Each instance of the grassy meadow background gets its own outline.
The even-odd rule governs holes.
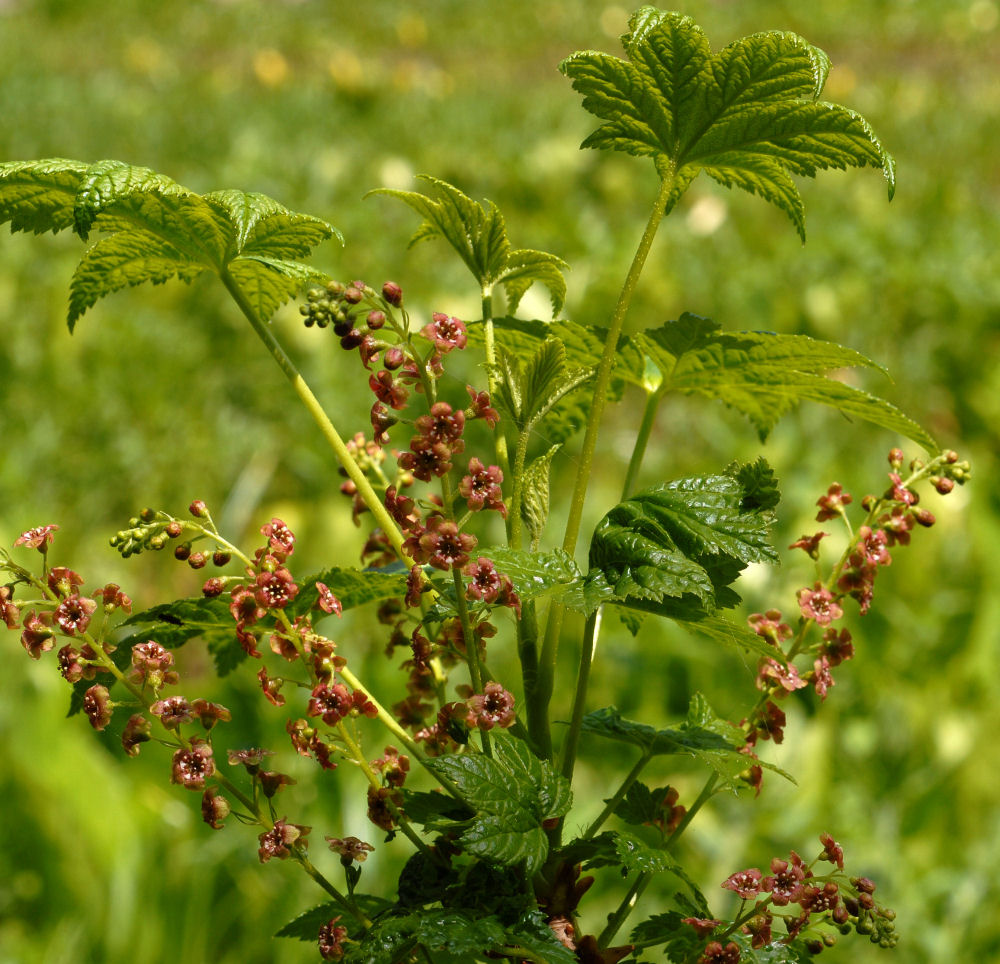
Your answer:
[[[892,400],[974,464],[975,483],[943,500],[924,496],[939,521],[879,575],[872,613],[852,622],[858,658],[841,668],[827,704],[790,700],[786,742],[769,756],[798,778],[797,788],[770,778],[760,799],[717,800],[692,828],[683,856],[721,908],[726,875],[794,849],[811,855],[824,829],[841,841],[853,871],[876,879],[903,938],[893,957],[850,938],[823,958],[920,964],[1000,960],[1000,799],[998,635],[1000,352],[1000,154],[1000,10],[995,0],[812,0],[677,0],[719,46],[758,29],[792,29],[829,52],[834,64],[825,96],[863,112],[898,162],[898,193],[890,205],[877,172],[828,173],[803,184],[809,239],[804,248],[781,212],[700,178],[661,230],[628,324],[638,329],[691,310],[730,327],[806,333],[852,346],[890,368],[894,381],[867,374],[859,384]],[[581,323],[605,323],[656,188],[650,162],[576,150],[592,125],[556,64],[587,46],[618,54],[629,8],[584,0],[386,2],[225,0],[155,4],[138,0],[0,0],[0,159],[112,157],[149,166],[200,192],[229,186],[260,192],[337,224],[347,243],[319,249],[314,263],[338,277],[399,281],[413,311],[474,315],[478,294],[440,244],[405,248],[416,219],[402,204],[362,195],[379,186],[415,188],[414,174],[430,173],[501,206],[514,245],[553,251],[571,264],[566,315]],[[198,591],[201,579],[165,556],[121,562],[106,541],[143,504],[180,513],[192,498],[205,498],[228,533],[248,540],[275,513],[299,534],[298,572],[356,562],[362,539],[351,523],[335,467],[278,370],[209,280],[122,292],[97,305],[69,336],[65,324],[68,283],[82,248],[74,238],[12,236],[0,234],[0,544],[41,522],[61,525],[52,561],[80,570],[89,584],[119,581],[141,606]],[[197,796],[169,786],[169,757],[148,746],[138,760],[124,760],[114,734],[95,736],[82,718],[64,719],[69,691],[50,658],[34,665],[11,633],[0,639],[0,964],[129,964],[170,960],[286,964],[317,960],[314,947],[269,936],[322,895],[293,865],[257,863],[255,834],[234,823],[218,834],[201,824]],[[627,716],[665,723],[680,716],[692,689],[736,719],[752,698],[753,665],[730,652],[650,622],[635,640],[609,618],[597,664],[592,706],[615,702]],[[783,484],[779,546],[814,528],[815,499],[835,480],[860,497],[885,486],[886,452],[900,439],[810,406],[782,421],[763,449]],[[640,484],[718,468],[760,450],[752,429],[732,412],[687,400],[664,405]],[[277,765],[300,780],[278,803],[292,821],[314,825],[314,860],[335,878],[339,872],[321,837],[369,833],[353,774],[315,775],[288,751]],[[368,402],[357,360],[299,324],[292,305],[273,324],[347,434],[365,427]],[[234,710],[228,745],[287,745],[281,713],[265,705],[249,672],[216,683],[196,646],[184,653],[184,693],[218,699]],[[615,501],[642,402],[630,395],[608,415],[588,512],[592,523]],[[360,613],[329,629],[358,672],[392,702],[396,680],[371,619]],[[794,607],[794,590],[812,579],[804,556],[787,553],[784,567],[746,580],[747,611]],[[578,794],[594,812],[618,774],[595,747],[583,748],[587,769]],[[401,845],[371,859],[361,887],[377,892],[379,875],[394,871]],[[649,770],[649,782],[676,783],[689,803],[701,782],[697,773]],[[561,654],[569,680],[579,626],[568,624]],[[556,491],[570,484],[574,447],[557,459]],[[547,318],[544,292],[530,293],[521,312]],[[613,879],[593,902],[592,928],[612,897]],[[651,889],[642,905],[652,914],[666,906]]]

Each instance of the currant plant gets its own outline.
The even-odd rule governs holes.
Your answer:
[[[575,53],[560,66],[600,124],[582,146],[652,158],[660,186],[607,328],[585,327],[561,316],[567,264],[553,254],[512,246],[500,211],[433,177],[418,191],[380,190],[372,204],[401,200],[422,218],[411,242],[443,240],[467,266],[481,297],[481,316],[465,320],[408,305],[400,284],[337,280],[301,260],[339,232],[327,222],[238,189],[197,195],[156,172],[115,161],[38,160],[0,164],[0,218],[15,231],[72,231],[89,244],[70,285],[69,328],[104,296],[128,286],[215,274],[290,382],[336,457],[355,521],[369,529],[360,567],[336,556],[321,573],[293,574],[296,538],[281,519],[271,519],[248,550],[218,531],[208,506],[196,499],[184,515],[144,508],[110,542],[124,556],[167,548],[194,570],[215,566],[200,594],[137,612],[119,585],[86,585],[76,570],[49,562],[57,524],[37,525],[0,553],[0,614],[34,660],[55,649],[59,671],[72,686],[71,708],[98,729],[115,728],[129,757],[151,742],[168,749],[170,782],[199,793],[204,821],[218,831],[231,818],[255,828],[259,860],[292,860],[313,878],[328,898],[279,932],[317,945],[322,959],[393,964],[412,961],[640,962],[653,953],[675,962],[804,961],[852,930],[885,947],[894,945],[893,914],[876,899],[873,881],[846,872],[843,850],[825,829],[808,855],[775,856],[767,869],[737,869],[720,885],[740,898],[729,910],[713,910],[694,868],[680,864],[676,846],[702,808],[720,792],[752,796],[784,772],[756,756],[760,741],[784,739],[786,694],[809,687],[824,701],[855,644],[840,621],[850,600],[868,612],[878,571],[933,515],[917,503],[922,483],[944,494],[968,479],[969,467],[891,403],[828,375],[833,370],[882,367],[849,348],[797,335],[731,330],[691,313],[623,335],[623,325],[658,227],[700,172],[776,204],[805,240],[803,203],[792,177],[851,167],[878,167],[894,191],[894,163],[862,116],[820,99],[829,66],[825,53],[792,33],[759,32],[713,54],[702,31],[686,16],[645,7],[632,16],[622,58],[598,52]],[[802,400],[818,402],[907,438],[927,453],[910,461],[893,447],[887,489],[860,499],[863,516],[851,522],[852,496],[834,482],[818,500],[817,521],[844,523],[843,551],[825,560],[822,530],[794,542],[816,562],[816,580],[799,591],[786,620],[778,606],[740,621],[725,615],[741,602],[733,584],[748,565],[779,560],[770,537],[780,496],[774,472],[763,458],[634,490],[661,401],[673,392],[715,399],[745,415],[761,439]],[[363,773],[374,836],[411,853],[391,893],[362,892],[363,863],[376,844],[353,837],[324,837],[341,864],[337,876],[323,872],[309,857],[311,826],[293,821],[289,775],[267,768],[272,748],[231,746],[225,735],[229,709],[179,690],[176,653],[199,640],[222,675],[250,667],[260,684],[263,713],[281,718],[292,749],[326,772],[348,763]],[[636,722],[613,706],[593,707],[590,674],[606,606],[635,628],[643,618],[668,619],[693,632],[692,644],[733,647],[759,666],[742,720],[723,720],[697,692],[683,721]],[[303,322],[357,357],[372,398],[370,426],[337,428],[277,339],[271,319],[280,305],[304,292]],[[629,391],[646,399],[618,504],[608,509],[578,552],[603,409]],[[329,639],[326,618],[360,606],[375,606],[390,657],[402,649],[400,698],[376,691],[354,673],[359,643]],[[574,815],[573,780],[580,741],[607,742],[623,751],[617,783],[590,825]],[[574,452],[577,471],[562,537],[548,533],[552,458],[563,448]],[[640,779],[647,767],[670,780],[678,756],[704,770],[704,787],[691,799]],[[622,879],[621,904],[601,923],[583,903],[592,871]],[[575,668],[558,657],[567,611],[584,619],[581,659]],[[515,318],[522,296],[536,282],[551,295],[552,321]],[[488,656],[515,639],[521,678],[496,679]],[[460,358],[473,354],[481,365],[482,381],[453,392]],[[556,676],[574,696],[568,725],[554,729]],[[654,880],[673,898],[646,906],[640,898]],[[335,834],[342,815],[324,812],[320,817]]]

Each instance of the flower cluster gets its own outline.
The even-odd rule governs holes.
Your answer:
[[[819,835],[824,850],[809,864],[793,850],[787,859],[774,857],[766,874],[754,867],[731,874],[720,886],[734,892],[741,900],[740,911],[735,921],[719,937],[722,921],[688,918],[684,922],[694,928],[699,937],[716,936],[706,945],[700,962],[739,962],[741,955],[736,942],[721,943],[727,936],[737,930],[751,937],[751,948],[760,949],[777,942],[788,943],[808,930],[826,926],[845,934],[854,930],[886,948],[896,944],[892,911],[877,904],[874,898],[875,884],[866,878],[843,875],[844,851],[829,833]],[[805,949],[816,954],[835,939],[830,933],[823,937],[805,940]],[[818,876],[814,869],[820,862],[828,862],[835,867]],[[784,935],[775,934],[772,929],[776,919],[783,923]]]
[[[749,627],[771,645],[775,655],[760,660],[756,682],[763,695],[742,725],[747,735],[745,751],[751,757],[758,740],[782,741],[787,717],[778,704],[788,693],[810,686],[823,701],[835,681],[831,670],[855,655],[850,630],[833,625],[844,616],[844,600],[853,597],[862,616],[870,610],[877,571],[893,562],[889,548],[909,544],[913,527],[933,525],[934,517],[919,505],[920,499],[914,484],[928,478],[939,493],[946,494],[969,477],[968,463],[960,462],[956,453],[946,451],[926,465],[917,460],[911,463],[911,476],[905,480],[898,474],[905,456],[898,448],[889,452],[890,485],[880,498],[869,494],[861,502],[868,515],[855,533],[851,528],[846,509],[855,499],[838,483],[833,483],[817,501],[819,522],[841,517],[848,528],[849,545],[827,579],[797,590],[799,620],[795,630],[776,608],[749,616]],[[801,549],[819,562],[822,542],[830,533],[821,531],[803,536],[789,547]],[[762,772],[754,763],[747,772],[750,783],[759,789]],[[806,634],[814,624],[822,630],[820,639],[807,645]],[[799,654],[811,659],[811,668],[802,671],[792,662]]]

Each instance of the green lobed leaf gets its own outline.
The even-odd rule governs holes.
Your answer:
[[[714,771],[722,779],[723,785],[735,790],[745,786],[739,778],[750,765],[750,759],[740,751],[745,742],[745,736],[740,728],[717,716],[711,709],[701,694],[695,694],[691,702],[687,719],[676,727],[658,730],[649,725],[624,719],[614,706],[606,707],[587,714],[583,721],[583,731],[603,738],[634,745],[650,756],[663,755],[686,755],[694,758]],[[776,767],[766,764],[761,764],[793,782],[788,774]]]
[[[626,60],[595,51],[578,51],[559,66],[583,97],[583,107],[604,122],[584,140],[582,147],[616,150],[653,159],[660,177],[674,180],[667,210],[673,207],[696,175],[702,170],[726,187],[740,187],[782,208],[805,240],[803,202],[790,174],[813,177],[819,170],[869,166],[883,169],[891,200],[895,184],[894,163],[862,116],[840,105],[818,101],[830,66],[826,54],[794,33],[776,31],[757,33],[736,41],[714,55],[702,30],[690,17],[645,6],[630,19],[629,32],[622,39]]]
[[[305,284],[325,283],[326,276],[297,261],[323,240],[341,235],[325,220],[292,212],[266,196],[233,190],[200,195],[149,168],[132,166],[116,160],[102,160],[90,165],[63,159],[0,164],[0,223],[10,221],[12,230],[57,231],[70,226],[85,240],[95,228],[108,235],[93,244],[82,258],[72,281],[68,323],[71,331],[81,315],[105,294],[148,281],[157,284],[176,277],[187,282],[207,268],[223,276],[228,271],[244,291],[253,309],[264,322]]]
[[[508,943],[537,955],[548,964],[576,964],[578,958],[574,952],[560,942],[540,911],[535,910],[523,915],[507,932]]]
[[[924,429],[890,403],[825,375],[830,371],[852,367],[883,368],[856,351],[802,335],[782,335],[765,332],[722,332],[716,322],[685,313],[679,319],[629,337],[634,350],[648,357],[663,375],[659,391],[698,394],[719,400],[750,418],[763,441],[780,418],[803,400],[816,401],[908,437],[931,451],[938,451],[935,441]]]
[[[571,557],[561,548],[542,553],[523,550],[519,551],[500,546],[477,549],[478,554],[492,560],[500,573],[509,577],[522,602],[544,596],[572,585],[582,578],[579,568]]]
[[[102,297],[127,286],[134,286],[147,282],[161,284],[175,277],[188,282],[207,269],[204,265],[192,260],[160,237],[142,229],[122,232],[100,239],[87,250],[77,267],[71,283],[68,322],[71,331],[79,318]]]
[[[317,603],[319,596],[316,586],[317,581],[324,583],[339,600],[344,611],[372,602],[405,597],[407,576],[405,572],[388,572],[376,569],[362,569],[334,566],[313,574],[301,580],[299,593],[285,609],[293,617],[309,612]]]
[[[73,225],[73,212],[77,190],[88,165],[72,160],[54,158],[40,160],[12,162],[0,164],[0,225],[10,222],[12,232],[29,231],[39,234],[51,231],[55,233]]]
[[[493,757],[472,753],[432,758],[426,763],[431,769],[450,780],[477,815],[469,822],[463,820],[461,842],[468,853],[501,865],[524,864],[525,873],[530,876],[543,864],[548,852],[548,838],[542,827],[543,821],[562,816],[568,811],[572,801],[570,785],[548,762],[539,760],[524,742],[504,733],[495,733],[493,741]]]
[[[723,475],[682,479],[649,487],[615,506],[599,523],[590,543],[590,571],[602,574],[596,589],[610,588],[614,600],[645,607],[676,618],[694,618],[739,601],[728,586],[749,562],[777,562],[777,554],[769,541],[769,529],[773,519],[771,511],[761,511],[747,495],[746,485],[756,480],[756,475],[741,476],[739,467],[734,465]],[[661,608],[669,600],[677,600],[691,595],[700,605],[685,604],[678,610]],[[762,472],[767,464],[762,462],[756,472]]]
[[[427,175],[419,175],[435,188],[439,196],[435,199],[421,193],[383,188],[368,193],[393,197],[408,205],[424,219],[411,239],[410,247],[422,240],[444,238],[460,256],[484,292],[489,292],[498,284],[504,285],[510,311],[515,311],[523,295],[534,282],[541,282],[549,289],[554,316],[560,311],[565,298],[566,287],[563,273],[569,266],[555,255],[528,249],[511,250],[503,217],[493,201],[480,205],[449,183]]]
[[[638,826],[649,825],[663,818],[666,812],[669,812],[669,805],[665,812],[664,805],[670,786],[653,789],[637,779],[629,787],[625,796],[615,808],[614,814],[626,823]]]

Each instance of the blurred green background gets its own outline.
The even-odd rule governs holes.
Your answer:
[[[810,240],[803,248],[781,212],[700,179],[661,231],[629,323],[642,328],[690,310],[732,327],[807,333],[855,347],[890,368],[894,382],[865,377],[864,386],[889,398],[974,462],[975,484],[944,499],[924,497],[940,521],[879,576],[872,614],[852,621],[859,657],[841,669],[827,705],[790,702],[788,739],[770,757],[797,776],[797,788],[770,779],[760,800],[720,800],[694,825],[685,855],[714,901],[727,874],[794,849],[811,854],[823,829],[842,842],[853,871],[873,877],[897,915],[899,963],[1000,960],[1000,820],[998,643],[1000,508],[995,479],[1000,411],[1000,75],[996,62],[1000,9],[994,0],[933,3],[928,0],[692,0],[675,4],[705,27],[714,48],[757,29],[794,29],[833,58],[826,96],[863,112],[898,162],[899,192],[890,206],[878,173],[828,174],[802,185]],[[500,204],[514,245],[553,251],[572,265],[566,315],[582,323],[604,323],[656,188],[651,163],[576,150],[591,125],[556,63],[579,47],[616,52],[629,9],[592,1],[424,2],[178,2],[0,1],[0,159],[112,157],[150,166],[199,191],[240,186],[333,221],[348,242],[319,249],[316,265],[340,277],[400,281],[415,312],[476,313],[477,295],[441,246],[405,247],[416,220],[401,204],[362,195],[379,186],[414,188],[413,174],[427,172]],[[72,237],[0,236],[0,542],[42,522],[61,524],[54,561],[78,568],[90,583],[119,580],[141,606],[196,591],[202,580],[164,557],[121,563],[106,538],[146,503],[180,513],[193,497],[206,499],[230,534],[248,538],[275,513],[299,534],[300,574],[329,563],[354,564],[362,540],[350,523],[335,467],[272,362],[210,281],[123,292],[99,304],[69,337],[64,322],[68,283],[81,248]],[[258,865],[254,834],[235,825],[216,835],[201,824],[195,797],[168,786],[168,758],[149,747],[136,762],[66,713],[67,689],[50,659],[33,665],[8,633],[0,678],[0,964],[315,961],[314,947],[269,936],[322,894],[290,865]],[[753,667],[736,655],[653,624],[634,639],[608,620],[591,705],[616,702],[627,715],[665,723],[681,714],[690,689],[701,689],[721,713],[738,718],[751,698]],[[814,500],[834,479],[859,496],[885,486],[885,453],[900,439],[810,407],[780,423],[764,450],[783,483],[779,545],[813,529]],[[641,484],[718,467],[759,452],[750,426],[724,410],[677,402],[663,410]],[[292,821],[313,824],[317,863],[336,877],[322,834],[375,837],[357,813],[358,786],[344,770],[318,778],[288,753],[280,765],[301,781],[280,800]],[[367,403],[356,363],[299,325],[292,305],[274,325],[347,433],[365,427]],[[282,713],[263,706],[250,673],[213,683],[204,654],[185,652],[185,692],[219,699],[235,711],[230,745],[285,744]],[[630,396],[608,416],[589,514],[593,521],[615,500],[641,402]],[[362,615],[330,629],[358,668],[394,695],[375,627]],[[794,590],[811,579],[809,567],[789,553],[784,568],[746,581],[747,609],[794,608]],[[588,768],[578,794],[595,811],[617,774],[596,748],[584,748]],[[825,955],[836,960],[875,960],[880,953],[855,938]],[[699,775],[662,770],[647,779],[678,784],[689,802]],[[367,865],[371,890],[397,857],[378,855]],[[545,293],[530,293],[521,312],[545,317]],[[555,486],[569,485],[573,447],[558,462]],[[576,625],[568,624],[561,658],[571,672]],[[666,906],[650,891],[644,905],[651,914]]]

